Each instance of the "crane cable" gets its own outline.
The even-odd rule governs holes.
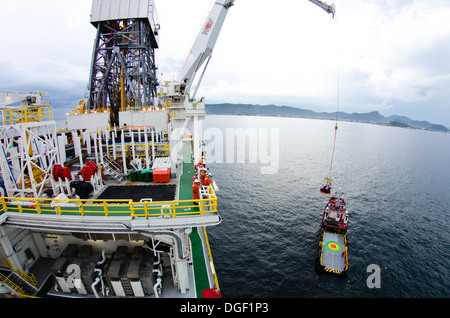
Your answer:
[[[334,139],[333,150],[331,159],[330,168],[330,174],[331,172],[333,163],[333,159],[335,150],[336,138],[338,126],[337,127],[337,123],[336,121],[335,130],[335,134]]]
[[[337,132],[338,128],[338,122],[339,108],[340,88],[340,63],[339,42],[339,36],[338,31],[337,18],[335,18],[336,31],[337,45],[337,79],[336,110],[336,117],[335,132],[333,148],[330,165],[330,176],[332,168],[335,149]]]

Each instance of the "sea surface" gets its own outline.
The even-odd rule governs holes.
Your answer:
[[[381,297],[394,298],[450,297],[450,237],[449,233],[450,203],[450,135],[440,133],[360,123],[338,122],[332,170],[330,166],[335,132],[335,121],[291,118],[228,116],[207,116],[202,129],[206,133],[205,143],[212,149],[207,166],[218,186],[218,209],[223,220],[220,225],[208,229],[208,235],[223,298]],[[348,243],[349,259],[348,277],[343,279],[327,274],[318,275],[315,270],[315,259],[317,254],[321,216],[328,197],[318,192],[324,177],[329,175],[334,178],[333,190],[343,192],[349,213]],[[233,144],[229,132],[236,132],[238,128],[246,129],[247,136],[258,135],[257,141],[249,137],[246,141],[247,156],[243,162],[237,159],[242,140],[234,139],[235,160],[225,160]],[[278,171],[271,174],[263,174],[261,168],[269,166],[267,158],[257,152],[257,158],[249,156],[255,147],[268,155],[272,149],[279,157]],[[379,266],[380,288],[370,288],[367,282],[372,272],[367,269],[372,263]],[[258,138],[264,135],[267,130],[266,138]]]

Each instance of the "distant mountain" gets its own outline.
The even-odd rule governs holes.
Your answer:
[[[206,105],[206,113],[212,115],[231,115],[254,116],[290,117],[302,118],[325,119],[336,119],[336,113],[318,112],[298,108],[289,106],[264,105],[242,104],[232,104],[227,103],[223,104],[210,104]],[[387,125],[401,127],[436,131],[450,133],[449,129],[442,125],[430,123],[426,121],[421,121],[413,120],[407,117],[394,115],[387,117],[383,116],[377,111],[366,113],[352,113],[338,112],[338,119],[345,121],[352,121]]]

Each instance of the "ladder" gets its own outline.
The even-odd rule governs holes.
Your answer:
[[[37,292],[37,288],[24,279],[24,278],[17,273],[11,270],[10,275],[6,276],[0,272],[0,281],[12,292],[20,297],[32,297]]]
[[[6,258],[4,258],[5,263],[11,271],[8,276],[3,275],[5,274],[0,273],[0,281],[4,284],[14,293],[20,297],[30,297],[34,295],[37,291],[37,281],[33,274],[24,272],[19,268],[12,263]]]
[[[104,154],[103,159],[103,166],[108,173],[116,180],[120,182],[123,180],[122,168],[113,160],[108,156]]]

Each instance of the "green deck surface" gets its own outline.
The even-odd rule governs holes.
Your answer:
[[[198,231],[203,228],[193,227],[192,232],[189,237],[191,242],[193,259],[195,281],[197,297],[199,298],[203,298],[202,290],[211,288],[209,282],[204,254],[203,245]],[[186,142],[183,146],[183,172],[180,179],[179,194],[179,200],[193,200],[192,191],[192,178],[195,174],[195,170],[191,155],[190,145]],[[199,208],[192,208],[195,209]]]

